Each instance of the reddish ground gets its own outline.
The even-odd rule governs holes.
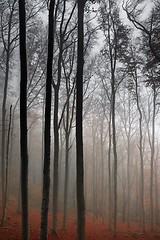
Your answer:
[[[19,214],[15,214],[15,210],[13,207],[9,207],[7,213],[7,217],[5,225],[2,227],[0,227],[0,240],[21,240],[21,218]],[[114,239],[112,232],[107,230],[107,225],[102,223],[100,220],[93,222],[91,217],[87,215],[86,220],[86,233],[87,237],[86,240],[110,240]],[[136,225],[137,224],[132,224],[131,228],[128,230],[125,224],[118,224],[118,233],[117,240],[129,240],[133,239],[146,240],[160,239],[160,231],[153,234],[148,233],[142,234],[140,230]],[[67,231],[65,232],[61,230],[62,220],[62,216],[59,216],[59,236],[57,237],[53,236],[51,232],[51,217],[49,214],[49,240],[76,240],[76,220],[75,216],[70,216],[68,222]],[[31,238],[31,240],[38,240],[40,233],[40,214],[38,210],[30,211]]]

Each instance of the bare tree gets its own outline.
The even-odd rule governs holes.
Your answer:
[[[76,90],[76,141],[76,164],[77,178],[76,182],[77,192],[77,219],[78,223],[77,230],[77,239],[80,240],[85,240],[85,210],[84,189],[84,179],[83,158],[83,107],[83,75],[84,53],[84,11],[85,1],[83,0],[78,0],[78,40],[77,61],[77,69]]]
[[[152,1],[154,2],[154,6],[148,19],[149,24],[146,24],[146,22],[139,21],[138,18],[143,12],[144,8],[143,5],[140,5],[145,1],[143,0],[141,1],[137,0],[135,1],[131,0],[127,0],[125,4],[123,0],[123,9],[126,13],[129,20],[133,23],[134,27],[138,29],[143,33],[145,34],[148,40],[148,45],[153,55],[158,62],[160,62],[160,56],[159,51],[157,51],[158,44],[159,44],[157,40],[159,39],[159,18],[157,17],[159,14],[160,5],[159,1]]]
[[[40,239],[43,240],[47,240],[48,238],[48,234],[47,236],[48,230],[48,216],[49,200],[50,180],[50,138],[51,118],[51,109],[52,89],[52,74],[53,54],[54,33],[54,14],[55,0],[51,0],[48,4],[49,12],[49,16],[48,37],[48,49],[47,70],[46,87],[45,108],[45,116],[44,137],[44,155],[43,176],[43,188],[42,199],[41,220],[41,228]]]
[[[22,217],[22,239],[24,240],[28,240],[29,238],[29,220],[28,199],[28,152],[27,125],[27,66],[26,45],[26,15],[25,4],[25,0],[19,0],[19,10],[20,32],[20,60],[21,72],[20,93],[20,136],[21,158],[21,195]]]
[[[56,32],[60,34],[58,35],[57,36],[58,48],[59,52],[58,55],[58,59],[57,66],[58,64],[57,73],[57,78],[53,79],[52,83],[54,91],[54,118],[53,122],[54,128],[54,158],[53,177],[53,228],[52,230],[53,234],[57,235],[58,233],[58,219],[57,221],[58,213],[58,181],[59,161],[59,130],[66,104],[64,106],[59,120],[59,96],[60,88],[62,77],[62,65],[64,49],[66,48],[65,43],[69,37],[72,31],[68,31],[68,27],[73,15],[76,5],[76,4],[73,5],[69,14],[69,16],[65,22],[66,7],[67,1],[65,1],[67,0],[63,1],[62,6],[58,0],[58,2],[56,6],[55,17],[56,19],[58,8],[59,10],[61,6],[62,7],[63,10],[61,11],[60,24],[56,27],[59,28]]]
[[[12,55],[13,51],[15,48],[15,43],[17,39],[17,35],[12,34],[14,30],[15,32],[14,26],[17,21],[14,16],[16,7],[17,0],[14,0],[9,3],[1,4],[1,33],[4,50],[3,49],[4,66],[1,65],[2,70],[4,71],[5,77],[3,94],[2,109],[2,164],[2,172],[1,176],[2,188],[2,205],[4,210],[6,204],[5,201],[5,187],[6,189],[5,182],[5,178],[7,177],[5,174],[5,169],[6,161],[5,154],[6,148],[5,144],[6,140],[6,135],[5,131],[6,127],[6,106],[8,87],[9,78],[10,66],[10,62]],[[3,219],[2,219],[1,223],[3,226],[5,219],[5,215],[3,215]],[[8,13],[9,18],[5,19]]]
[[[117,159],[118,159],[117,155],[117,151],[116,128],[115,114],[116,98],[116,92],[122,80],[117,80],[117,62],[123,58],[124,52],[124,48],[126,48],[128,43],[128,39],[127,35],[128,33],[128,29],[124,27],[124,26],[119,17],[119,10],[117,6],[115,1],[110,0],[106,3],[104,0],[101,4],[100,11],[100,16],[101,26],[105,36],[105,47],[103,53],[109,60],[108,65],[110,80],[110,93],[111,115],[111,124],[112,138],[113,154],[114,158],[113,190],[113,222],[114,236],[118,235],[117,234]]]

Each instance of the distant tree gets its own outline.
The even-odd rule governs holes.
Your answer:
[[[122,178],[123,191],[124,190],[125,192],[125,185],[124,181],[126,181],[127,190],[126,199],[124,199],[124,208],[126,208],[127,225],[130,227],[131,204],[131,199],[132,183],[131,185],[132,179],[132,170],[131,172],[132,166],[132,157],[133,153],[132,148],[132,141],[133,137],[135,134],[135,129],[134,127],[137,113],[135,109],[135,102],[131,100],[133,97],[132,92],[129,87],[129,83],[128,79],[125,80],[123,84],[123,88],[121,91],[123,92],[122,96],[119,96],[120,100],[119,101],[119,108],[117,108],[117,111],[119,116],[121,120],[122,127],[124,134],[124,142],[126,142],[126,148],[127,168],[127,174],[126,179]],[[125,217],[123,217],[124,221]]]
[[[160,45],[160,2],[156,0],[152,2],[152,7],[150,12],[148,16],[142,22],[140,19],[141,13],[142,15],[145,9],[144,1],[137,1],[139,0],[133,1],[130,0],[125,2],[125,5],[123,1],[123,8],[126,13],[128,18],[133,24],[136,29],[140,30],[143,40],[140,47],[142,50],[144,58],[143,62],[144,70],[147,78],[146,82],[147,86],[151,86],[153,93],[153,104],[152,127],[151,125],[152,133],[152,140],[149,136],[150,142],[149,140],[151,152],[151,163],[150,186],[150,197],[151,207],[150,211],[151,223],[151,232],[154,228],[154,218],[153,213],[154,215],[153,196],[153,174],[154,170],[155,140],[155,122],[156,108],[157,90],[159,87],[159,77],[160,73],[159,69],[160,59],[160,53],[159,49]],[[142,135],[142,110],[140,106],[140,101],[137,78],[138,80],[137,63],[132,59],[132,70],[132,76],[133,76],[136,88],[136,94],[137,106],[140,118],[139,117],[140,135],[140,143],[139,147],[141,160],[141,201],[142,223],[143,231],[145,231],[144,218],[144,193],[143,164],[143,160]]]
[[[151,83],[151,78],[149,81],[149,85],[151,88],[151,95],[152,103],[148,103],[148,114],[144,113],[147,126],[148,137],[150,149],[150,222],[151,232],[155,231],[154,230],[154,188],[154,178],[155,174],[154,170],[155,160],[155,138],[156,120],[156,116],[158,112],[157,109],[158,98],[159,92],[159,83],[157,86],[157,82],[158,81],[154,82],[154,77],[152,76],[153,78]]]
[[[7,136],[6,157],[5,172],[5,184],[4,199],[4,204],[2,210],[2,226],[4,221],[5,221],[6,211],[7,202],[8,186],[8,180],[9,164],[9,158],[10,142],[10,134],[11,130],[12,114],[12,104],[10,107],[9,119],[8,130]]]
[[[116,104],[116,92],[119,86],[123,79],[123,76],[118,78],[117,67],[118,69],[117,63],[122,61],[124,57],[124,52],[127,47],[128,43],[128,36],[129,30],[125,27],[120,19],[118,6],[114,0],[109,0],[108,2],[102,1],[100,7],[100,16],[99,20],[101,25],[101,28],[105,36],[105,46],[102,52],[107,59],[108,57],[108,64],[110,84],[110,93],[111,115],[111,122],[112,136],[113,154],[114,158],[113,190],[113,222],[114,236],[118,235],[117,234],[117,159],[118,161],[117,152],[116,128],[115,114]]]
[[[22,240],[28,240],[29,238],[29,228],[28,197],[28,152],[27,125],[27,66],[26,45],[26,15],[25,4],[25,0],[19,0],[19,11],[20,33],[20,61],[21,71],[20,92],[20,137],[21,159],[21,195],[22,217]]]
[[[140,159],[140,186],[139,190],[140,194],[140,207],[139,212],[140,220],[140,224],[142,227],[143,232],[145,232],[145,220],[144,199],[144,145],[144,139],[143,126],[144,118],[143,114],[141,98],[140,85],[139,81],[140,77],[138,72],[142,67],[141,62],[142,64],[142,60],[141,58],[138,54],[139,49],[137,48],[137,44],[138,38],[133,45],[133,43],[129,46],[124,62],[125,60],[126,68],[126,72],[128,76],[128,81],[127,86],[128,90],[132,93],[136,102],[138,113],[139,134],[138,147]]]
[[[64,188],[64,196],[63,223],[63,229],[66,230],[66,226],[68,205],[68,200],[69,180],[69,153],[71,148],[70,137],[73,125],[75,109],[75,95],[76,97],[75,90],[75,75],[73,80],[71,77],[72,77],[73,66],[75,58],[75,44],[73,44],[73,48],[71,48],[72,50],[68,57],[70,58],[64,61],[67,62],[69,62],[69,69],[66,69],[66,65],[63,60],[63,67],[66,83],[66,106],[63,118],[64,119],[63,123],[65,134],[65,169]],[[72,94],[73,96],[70,95]],[[71,55],[72,53],[72,57]]]
[[[5,200],[6,202],[5,195],[5,178],[7,177],[5,174],[5,170],[6,160],[5,156],[6,146],[6,131],[5,133],[6,125],[6,109],[7,95],[8,89],[9,75],[11,66],[10,61],[13,55],[13,52],[16,46],[16,43],[18,35],[17,31],[15,29],[15,25],[16,25],[18,21],[17,16],[15,16],[15,12],[17,11],[17,5],[16,7],[17,0],[13,0],[13,1],[2,3],[0,3],[1,20],[0,25],[1,23],[1,38],[3,50],[1,64],[1,69],[3,70],[4,74],[4,87],[3,91],[2,110],[2,139],[1,166],[1,173],[2,195],[2,205],[3,211],[6,205]],[[3,214],[3,220],[2,218],[1,223],[3,226],[5,219],[5,214]]]
[[[58,194],[59,196],[58,190],[59,184],[58,180],[59,162],[59,131],[64,112],[66,105],[67,101],[64,105],[61,114],[59,112],[59,97],[62,78],[62,68],[63,56],[65,49],[69,47],[71,43],[68,45],[67,41],[75,27],[74,25],[73,29],[69,29],[69,28],[73,14],[75,10],[76,4],[70,5],[69,12],[67,10],[67,1],[65,0],[62,2],[57,2],[55,13],[55,18],[59,17],[60,21],[59,24],[57,19],[57,21],[55,30],[56,34],[57,46],[58,44],[57,69],[56,73],[53,77],[52,84],[54,92],[54,116],[53,120],[54,132],[54,151],[53,184],[53,228],[52,230],[53,234],[57,235],[58,233]],[[67,19],[66,17],[67,14]]]

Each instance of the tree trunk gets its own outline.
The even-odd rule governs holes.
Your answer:
[[[94,221],[96,217],[96,213],[97,203],[96,198],[97,200],[97,188],[96,181],[97,183],[96,178],[97,174],[96,173],[96,163],[95,148],[95,140],[96,138],[95,133],[95,129],[92,128],[92,132],[93,144],[92,154],[93,153],[92,159],[93,157],[92,173],[92,197],[93,201],[92,205],[93,219],[92,217],[93,221]]]
[[[138,89],[137,74],[136,70],[135,69],[135,74],[134,78],[136,87],[136,101],[137,107],[139,114],[139,135],[140,135],[139,139],[139,143],[140,161],[140,218],[143,232],[145,232],[145,223],[144,206],[144,171],[143,148],[143,140],[142,123],[142,112],[140,108],[139,97]]]
[[[151,152],[151,163],[150,180],[150,209],[151,225],[151,232],[155,231],[154,230],[154,220],[153,203],[153,171],[154,163],[155,147],[155,116],[156,112],[155,114],[156,108],[156,87],[154,84],[153,89],[153,108],[152,125],[152,135]]]
[[[158,227],[159,223],[159,196],[158,198],[159,194],[158,182],[158,178],[157,174],[158,176],[157,171],[158,165],[157,163],[158,157],[157,155],[156,160],[154,166],[155,166],[154,171],[155,169],[155,221]]]
[[[66,224],[67,214],[68,198],[68,170],[69,172],[68,168],[69,152],[69,106],[70,108],[69,104],[68,91],[67,92],[67,98],[66,115],[66,119],[65,136],[65,174],[64,191],[64,203],[63,220],[63,230],[66,230]]]
[[[109,136],[108,151],[108,183],[109,187],[108,191],[109,199],[108,212],[109,210],[108,215],[109,213],[108,217],[109,225],[109,230],[111,230],[112,226],[111,228],[112,224],[112,205],[113,207],[112,202],[112,194],[111,179],[111,112],[110,110],[109,117],[109,124],[108,122],[109,128]]]
[[[6,177],[5,173],[6,161],[5,153],[6,147],[6,136],[5,130],[6,132],[6,103],[7,97],[8,85],[9,75],[10,63],[10,36],[11,20],[9,23],[9,29],[8,44],[8,48],[6,52],[6,63],[5,76],[5,80],[3,96],[2,109],[2,159],[1,174],[2,192],[2,208],[4,212],[5,204],[5,179]],[[3,215],[3,217],[1,221],[1,225],[3,225],[5,221],[5,215]]]
[[[54,160],[53,177],[53,231],[52,229],[53,234],[57,235],[58,233],[58,225],[57,221],[58,207],[58,177],[59,153],[59,137],[58,120],[58,90],[57,86],[55,86],[54,93],[55,93],[54,96]]]
[[[114,172],[113,170],[114,174],[113,179],[114,179],[113,192],[114,197],[113,204],[114,208],[113,209],[113,221],[114,233],[114,237],[118,236],[117,235],[117,157],[116,140],[116,136],[115,119],[115,96],[114,83],[112,83],[112,129],[113,137],[112,142],[113,140],[113,147],[114,163]]]
[[[103,128],[104,120],[102,120],[103,122],[101,124],[101,134],[100,132],[101,136],[100,134],[101,144],[101,175],[102,173],[101,178],[101,211],[102,223],[104,223],[105,211],[105,207],[104,200],[105,196],[104,181],[104,153],[103,144],[104,146],[103,137]]]
[[[50,179],[50,143],[51,145],[50,138],[51,118],[51,114],[52,84],[52,73],[53,53],[54,33],[53,31],[54,27],[54,19],[53,15],[54,11],[55,0],[51,0],[49,4],[49,19],[48,40],[48,50],[47,69],[46,90],[46,95],[45,102],[46,100],[45,107],[45,119],[44,140],[44,158],[43,179],[43,189],[42,198],[41,219],[41,226],[40,239],[43,240],[47,240],[48,238],[48,233],[47,235],[48,229],[48,217],[49,199]]]
[[[77,239],[80,240],[85,240],[85,210],[84,189],[84,179],[83,158],[83,107],[83,74],[84,54],[83,55],[84,47],[84,4],[85,6],[84,0],[78,0],[78,42],[77,63],[77,72],[76,87],[77,91],[76,96],[77,96],[76,101],[76,165],[77,177],[76,181],[77,187],[77,218],[78,222],[77,231]]]
[[[10,140],[10,133],[11,129],[12,113],[12,104],[10,107],[9,121],[8,132],[7,141],[6,158],[6,162],[5,177],[5,185],[4,200],[4,205],[2,211],[2,221],[4,224],[6,212],[7,201],[8,187],[8,179],[9,163],[9,156]]]
[[[27,136],[27,66],[26,45],[26,17],[25,4],[25,0],[19,0],[19,10],[20,32],[20,59],[21,71],[20,92],[20,136],[21,158],[21,186],[22,216],[22,240],[28,240],[29,238],[29,220],[28,199],[28,148],[27,143],[28,145]]]
[[[128,122],[129,127],[128,125],[127,140],[127,224],[129,229],[130,223],[130,199],[131,191],[130,187],[131,189],[130,178],[130,160],[131,156],[130,158],[131,151],[130,153],[131,148],[130,146],[131,130],[131,103],[130,94],[128,90],[128,119],[129,117]]]

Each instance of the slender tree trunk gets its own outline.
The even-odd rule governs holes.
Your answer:
[[[136,210],[135,208],[136,214],[135,212],[136,218],[136,222],[138,220],[139,208],[139,196],[138,192],[139,186],[139,176],[138,178],[139,174],[138,171],[139,173],[138,168],[138,161],[136,161],[136,171],[135,169],[136,173],[136,205],[135,206]]]
[[[9,156],[10,166],[8,176],[9,174],[8,187],[8,197],[9,199],[11,184],[11,182],[13,182],[12,174],[13,170],[12,167],[13,169],[13,153],[14,137],[14,130],[15,116],[15,112],[17,105],[19,101],[19,98],[18,98],[13,109],[12,114],[11,128],[10,139],[10,147]]]
[[[96,197],[97,193],[96,192],[97,188],[96,187],[96,164],[95,149],[95,138],[96,140],[95,131],[94,133],[95,129],[92,128],[92,134],[93,142],[93,146],[92,153],[93,151],[93,155],[92,159],[93,157],[92,173],[92,197],[93,201],[92,205],[93,219],[92,217],[93,221],[94,221],[96,217],[96,210],[97,206]]]
[[[126,198],[126,192],[125,194],[126,190],[125,192],[125,186],[123,186],[123,202],[122,215],[122,219],[123,223],[125,223],[126,211],[126,201],[127,203]]]
[[[21,206],[21,176],[19,176],[19,181],[18,188],[17,201],[17,206],[16,213],[20,214],[21,212],[22,207]]]
[[[87,176],[88,172],[87,157],[87,149],[85,154],[84,161],[84,166],[85,164],[84,171],[85,171],[84,174],[84,183],[85,181],[84,190],[84,194],[85,200],[87,203],[87,193],[88,189],[87,184],[87,178],[88,180]]]
[[[2,159],[1,174],[2,192],[2,208],[4,211],[5,205],[5,182],[6,174],[5,176],[6,158],[5,154],[6,146],[6,111],[6,105],[7,95],[8,87],[9,73],[10,63],[9,65],[10,59],[10,31],[9,29],[8,43],[8,48],[6,54],[6,59],[5,80],[3,96],[2,109]],[[1,225],[3,225],[5,221],[5,215],[3,215],[3,217],[1,221]],[[9,24],[9,28],[11,27],[11,21]],[[5,214],[5,211],[4,212]]]
[[[54,83],[53,85],[54,89],[54,159],[53,178],[53,226],[52,233],[56,235],[58,234],[58,199],[59,191],[58,193],[59,181],[58,175],[59,171],[59,124],[58,119],[59,99],[59,93],[61,78],[62,64],[63,44],[64,37],[62,31],[63,22],[64,18],[65,8],[65,2],[67,1],[64,1],[64,5],[61,22],[60,29],[60,40],[59,49],[58,68],[58,75],[57,84]]]
[[[48,39],[48,50],[47,69],[46,90],[46,96],[45,101],[46,99],[45,110],[45,119],[44,140],[44,158],[43,179],[43,187],[42,198],[41,219],[41,226],[40,239],[43,240],[47,240],[48,238],[48,217],[49,199],[50,179],[50,143],[51,145],[50,138],[51,118],[51,110],[52,90],[52,73],[53,53],[54,33],[54,16],[53,18],[54,10],[55,0],[51,0],[49,3],[49,18]]]
[[[76,165],[77,177],[76,181],[77,187],[77,218],[78,222],[77,231],[77,239],[80,240],[85,240],[85,210],[84,189],[84,179],[83,158],[83,107],[83,73],[84,55],[83,50],[84,52],[84,7],[85,3],[84,0],[78,0],[78,42],[77,63],[77,71],[76,88],[77,90],[76,97]]]
[[[139,143],[140,161],[140,216],[142,228],[143,232],[145,232],[145,222],[144,205],[144,168],[143,151],[143,140],[142,123],[142,112],[140,108],[139,97],[138,89],[137,74],[136,70],[135,69],[135,74],[134,78],[136,87],[136,99],[137,107],[139,114],[139,135],[140,135],[139,139]]]
[[[12,118],[12,104],[10,107],[9,121],[8,132],[7,141],[6,158],[6,162],[5,177],[6,175],[5,180],[5,186],[4,201],[4,206],[2,210],[2,220],[4,224],[6,213],[7,200],[8,188],[8,179],[9,163],[9,155],[10,139],[11,124]]]
[[[113,192],[114,198],[113,203],[114,207],[113,212],[114,220],[113,224],[114,230],[114,237],[118,236],[117,235],[117,157],[116,140],[116,135],[115,118],[115,96],[114,83],[112,83],[112,126],[113,140],[112,138],[113,143],[113,147],[114,163],[114,175],[113,180],[114,178]]]
[[[2,193],[2,210],[5,206],[5,181],[6,175],[5,177],[6,158],[5,154],[6,148],[6,139],[5,135],[6,125],[5,120],[6,122],[5,116],[6,118],[6,105],[8,88],[9,74],[10,67],[11,49],[11,32],[12,24],[14,13],[14,7],[17,0],[14,0],[12,4],[10,6],[10,14],[8,17],[8,25],[5,27],[8,27],[7,38],[6,44],[5,42],[4,45],[4,54],[6,54],[5,65],[5,77],[3,93],[2,110],[2,144],[1,142],[2,146],[1,155],[2,156],[1,163],[1,175]],[[3,225],[5,220],[5,216],[3,216],[1,223]],[[3,29],[2,30],[3,32]],[[13,48],[12,49],[13,51]]]
[[[68,173],[69,169],[68,165],[69,155],[69,140],[67,135],[66,144],[66,149],[65,164],[65,178],[64,193],[64,204],[63,219],[63,230],[66,230],[67,213],[68,203]]]
[[[101,211],[102,223],[104,223],[105,212],[105,208],[104,199],[105,195],[104,192],[105,194],[104,187],[104,153],[103,144],[104,146],[103,139],[103,121],[101,124],[101,137],[100,135],[101,141],[101,175],[102,173],[101,178],[101,204],[100,208],[101,206]]]
[[[111,179],[111,112],[110,110],[109,117],[109,124],[108,122],[109,128],[109,138],[108,153],[108,178],[109,190],[108,188],[109,202],[108,208],[109,214],[108,212],[109,216],[108,214],[109,227],[109,230],[111,230],[112,226],[111,228],[112,224],[112,205],[113,207],[112,202],[112,194]]]
[[[57,217],[58,211],[58,172],[59,166],[58,168],[59,162],[59,137],[58,120],[58,90],[57,86],[55,86],[54,97],[54,160],[53,177],[53,231],[52,229],[53,234],[57,235],[58,233],[58,221]]]
[[[19,0],[19,10],[20,32],[20,59],[21,71],[20,92],[20,136],[21,158],[21,186],[22,216],[22,240],[27,240],[30,238],[29,223],[29,219],[28,198],[28,148],[27,143],[28,145],[27,134],[27,66],[26,45],[26,17],[25,4],[25,0]]]
[[[65,175],[64,192],[64,203],[63,220],[63,229],[66,230],[66,224],[67,214],[68,198],[68,173],[69,175],[68,170],[69,172],[68,168],[69,152],[69,99],[67,100],[66,115],[66,123],[65,136],[66,144],[65,148],[66,146],[65,153]]]
[[[42,136],[41,140],[42,142],[41,157],[41,185],[43,189],[43,167],[44,153],[44,130],[45,124],[44,120],[45,116],[45,96],[44,96],[42,108]]]
[[[158,188],[159,190],[158,185],[158,178],[157,174],[158,176],[157,171],[158,166],[157,162],[158,156],[156,157],[156,161],[154,165],[155,166],[154,171],[155,169],[155,221],[158,227],[159,223],[159,196],[158,198],[159,194]]]
[[[130,136],[128,136],[127,143],[128,147],[127,148],[127,224],[129,228],[130,225],[130,138],[129,140]]]
[[[151,205],[150,209],[151,225],[151,232],[155,231],[154,230],[154,220],[153,203],[153,173],[154,163],[155,147],[155,119],[156,103],[156,88],[154,84],[153,93],[153,108],[152,125],[152,135],[151,152],[151,163],[150,180],[150,207]]]
[[[131,108],[130,110],[131,106],[131,103],[130,94],[128,90],[128,119],[129,117],[128,122],[129,127],[128,125],[127,141],[127,224],[129,228],[130,224],[130,193],[131,195],[130,188],[131,187],[130,180],[130,160],[131,156],[130,158],[131,151],[130,153],[131,148],[130,146],[131,130]]]

